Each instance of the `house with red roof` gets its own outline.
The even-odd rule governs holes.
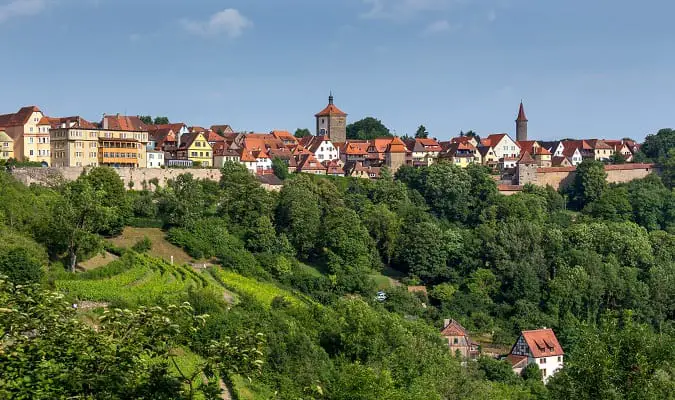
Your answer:
[[[477,148],[470,143],[472,142],[455,142],[450,144],[448,148],[443,151],[439,156],[439,158],[444,159],[453,164],[462,168],[464,168],[471,164],[480,162],[481,158]]]
[[[552,329],[542,328],[542,329],[522,331],[521,334],[506,358],[511,364],[514,372],[520,374],[527,365],[536,364],[542,372],[543,381],[546,382],[562,368],[564,364],[564,352],[556,337]]]
[[[273,136],[277,139],[283,142],[284,145],[289,147],[297,145],[299,143],[297,138],[289,132],[288,131],[280,130],[274,130],[270,132],[272,136]]]
[[[0,130],[4,131],[12,140],[13,144],[13,154],[16,159],[23,162],[27,160],[45,163],[51,165],[51,151],[49,129],[50,131],[50,122],[37,106],[28,106],[21,108],[18,112],[9,114],[0,115]]]
[[[216,142],[212,147],[213,151],[213,166],[216,168],[222,168],[226,162],[232,162],[239,163],[241,157],[240,153],[235,150],[230,148],[230,143],[229,145],[225,140]]]
[[[493,150],[503,168],[514,168],[520,155],[520,148],[516,142],[506,133],[502,133],[500,134],[491,134],[486,138],[481,140],[481,145],[492,147]]]
[[[296,172],[306,173],[320,175],[325,175],[327,170],[326,166],[325,166],[318,161],[314,155],[310,153],[311,154],[304,154],[299,157],[296,169]]]
[[[339,150],[332,142],[328,136],[322,135],[320,136],[306,136],[300,139],[300,144],[308,150],[313,153],[316,158],[319,162],[334,160],[339,160]]]
[[[441,335],[447,340],[449,349],[453,355],[459,354],[462,358],[475,360],[478,356],[480,352],[478,343],[474,342],[469,336],[466,330],[463,326],[453,319],[445,319],[441,333]]]

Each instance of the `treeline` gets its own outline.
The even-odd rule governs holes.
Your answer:
[[[421,168],[405,167],[376,181],[299,175],[290,176],[279,193],[265,191],[241,164],[225,164],[220,182],[197,180],[187,173],[161,187],[149,182],[139,191],[127,192],[114,171],[99,167],[76,181],[51,188],[25,187],[0,173],[0,219],[6,240],[0,248],[0,271],[16,282],[42,281],[48,287],[53,269],[74,269],[78,259],[87,258],[101,249],[103,236],[116,236],[126,224],[159,224],[166,230],[168,239],[196,258],[211,259],[224,268],[301,293],[309,300],[300,307],[282,297],[267,305],[248,297],[233,307],[209,296],[191,297],[197,314],[210,314],[196,334],[185,335],[183,343],[196,353],[208,356],[207,346],[242,335],[252,338],[259,332],[265,337],[259,370],[247,367],[260,398],[277,393],[277,398],[393,399],[508,398],[667,398],[675,392],[673,319],[675,315],[675,196],[658,176],[620,185],[608,185],[599,165],[588,161],[580,167],[574,183],[566,192],[532,186],[513,196],[500,196],[488,171],[478,165],[463,169],[443,163]],[[496,346],[509,346],[523,329],[553,327],[566,352],[566,367],[544,387],[534,372],[521,379],[513,374],[508,364],[484,358],[463,368],[437,336],[443,318],[456,318],[477,337]],[[384,270],[396,272],[406,284],[424,284],[428,289],[428,298],[396,288],[387,291],[388,299],[381,304],[373,300],[376,288],[373,276]],[[227,358],[217,366],[225,376],[241,361]],[[43,266],[49,258],[52,267],[45,278]]]

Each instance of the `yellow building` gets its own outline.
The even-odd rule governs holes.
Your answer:
[[[213,164],[213,152],[212,147],[208,142],[202,132],[193,132],[191,133],[187,133],[180,136],[177,153],[178,159],[186,159],[192,161],[195,166],[211,167]]]
[[[105,129],[97,128],[92,124],[80,118],[62,122],[59,126],[50,130],[51,142],[51,165],[57,167],[94,166],[129,167],[147,167],[147,152],[148,132]]]
[[[12,139],[4,130],[0,130],[0,160],[7,160],[14,157],[14,143]]]
[[[20,161],[50,162],[50,146],[49,123],[47,119],[39,108],[35,106],[28,106],[20,109],[17,113],[0,115],[0,129],[4,130],[6,134],[12,138],[13,142],[13,152],[16,159]]]

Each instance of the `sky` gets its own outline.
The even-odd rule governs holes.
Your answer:
[[[483,136],[499,132],[514,133],[519,101],[524,100],[531,139],[550,140],[568,137],[641,139],[663,127],[675,127],[675,72],[675,31],[672,27],[675,0],[571,0],[33,0],[0,0],[0,113],[16,112],[23,105],[37,105],[49,116],[77,115],[98,122],[103,114],[158,115],[191,125],[230,124],[235,130],[262,132],[278,129],[315,128],[314,114],[324,108],[331,90],[337,106],[349,114],[349,123],[368,116],[377,117],[397,135],[412,134],[423,123],[434,138],[447,139],[470,129]]]

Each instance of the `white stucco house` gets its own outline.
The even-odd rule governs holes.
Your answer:
[[[536,364],[542,372],[542,378],[545,383],[563,367],[564,363],[564,352],[557,339],[552,329],[543,328],[536,330],[522,331],[520,336],[513,346],[507,359],[511,364],[514,372],[520,374],[524,368],[531,364]]]

